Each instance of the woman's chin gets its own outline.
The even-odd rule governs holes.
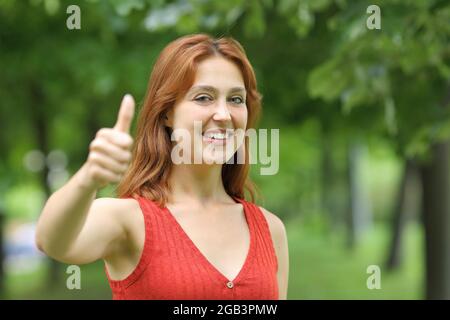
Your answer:
[[[220,164],[222,165],[226,163],[232,156],[227,156],[222,152],[218,151],[214,151],[214,153],[212,154],[204,154],[202,159],[202,163],[205,164],[209,165]]]

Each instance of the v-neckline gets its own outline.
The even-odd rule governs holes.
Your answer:
[[[225,282],[227,283],[231,282],[234,284],[239,281],[244,275],[253,255],[254,237],[253,223],[247,206],[244,201],[238,198],[232,197],[235,202],[242,204],[247,227],[249,231],[249,244],[246,257],[237,275],[232,279],[228,279],[217,267],[213,265],[201,251],[186,232],[167,206],[163,206],[163,210],[169,217],[183,236],[188,244],[199,258],[201,262],[207,266],[210,270],[220,278],[221,282]]]

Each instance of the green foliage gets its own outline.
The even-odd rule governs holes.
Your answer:
[[[246,16],[246,21],[244,30],[246,36],[256,36],[261,37],[265,32],[266,27],[263,9],[262,4],[257,0],[252,0],[249,5],[250,9],[247,18]]]
[[[378,111],[385,114],[385,128],[396,142],[401,153],[409,156],[423,155],[433,141],[448,138],[448,133],[427,140],[425,145],[423,139],[417,136],[417,132],[430,132],[426,128],[448,120],[448,112],[439,119],[434,118],[436,107],[442,103],[448,89],[450,48],[448,24],[450,6],[438,1],[409,1],[408,3],[395,1],[382,1],[378,4],[381,9],[381,30],[368,30],[365,26],[365,16],[360,14],[370,3],[363,0],[356,5],[347,6],[335,13],[327,24],[336,35],[329,58],[315,68],[309,75],[308,90],[312,97],[319,97],[327,101],[340,101],[344,111],[348,112],[355,108],[375,104],[382,106]],[[423,101],[423,90],[416,90],[416,80],[419,73],[426,81],[427,90],[433,98]],[[402,106],[404,100],[419,100],[424,103]],[[410,121],[412,114],[416,121]],[[424,115],[419,118],[416,112]]]

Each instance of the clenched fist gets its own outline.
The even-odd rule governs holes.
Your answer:
[[[86,162],[81,169],[83,171],[82,178],[82,185],[92,188],[98,189],[104,187],[110,183],[118,183],[127,169],[131,158],[131,149],[133,140],[129,133],[130,128],[134,114],[135,105],[133,97],[127,94],[123,99],[120,108],[116,124],[113,128],[103,128],[98,131],[95,138],[90,144],[89,149],[90,151]]]

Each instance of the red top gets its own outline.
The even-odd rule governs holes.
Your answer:
[[[278,264],[268,224],[264,215],[257,205],[235,197],[235,201],[242,204],[250,233],[250,244],[246,259],[238,275],[231,281],[215,268],[200,251],[186,233],[167,207],[161,208],[154,201],[141,197],[137,197],[145,222],[145,239],[143,251],[137,266],[132,273],[123,280],[112,280],[109,275],[105,264],[105,270],[112,292],[114,300],[125,299],[141,299],[178,300],[211,299],[218,300],[243,299],[254,300],[258,299],[271,300],[278,300],[278,291],[277,274]]]

